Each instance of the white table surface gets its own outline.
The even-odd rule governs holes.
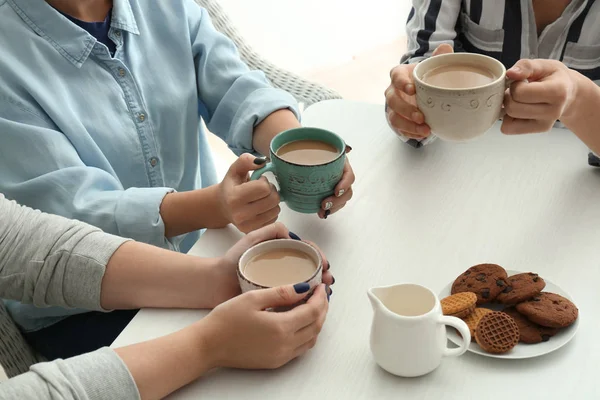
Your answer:
[[[323,221],[314,216],[299,215],[283,207],[280,220],[296,233],[319,244],[330,259],[336,280],[328,318],[316,347],[309,354],[276,371],[218,370],[174,394],[173,399],[221,398],[240,399],[372,399],[389,398],[418,399],[484,399],[553,398],[587,399],[600,398],[598,363],[600,359],[600,223],[600,171],[587,166],[587,148],[566,130],[554,130],[547,134],[508,137],[501,134],[497,125],[484,137],[465,145],[437,142],[420,152],[405,145],[388,129],[381,106],[337,100],[316,104],[305,111],[303,125],[323,127],[339,133],[354,149],[350,156],[357,178],[354,198],[343,211]],[[438,291],[471,265],[483,262],[499,263],[508,269],[538,272],[572,294],[580,310],[580,330],[571,343],[552,354],[535,359],[516,361],[491,359],[472,354],[445,359],[438,370],[422,378],[404,379],[386,373],[373,362],[368,345],[372,311],[365,292],[370,287],[405,282],[419,283]],[[206,315],[204,311],[143,309],[112,346],[123,346],[173,332]],[[240,235],[232,228],[207,232],[191,252],[203,256],[221,255]]]

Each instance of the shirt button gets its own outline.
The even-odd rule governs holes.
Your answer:
[[[151,157],[149,161],[151,166],[154,167],[158,164],[158,159],[155,157]]]
[[[144,122],[146,119],[146,115],[144,113],[140,113],[138,116],[138,120],[141,122]]]
[[[119,67],[118,72],[121,77],[125,76],[126,72],[123,68],[120,68]]]
[[[121,32],[120,30],[116,30],[114,33],[116,37],[120,37],[121,36]]]

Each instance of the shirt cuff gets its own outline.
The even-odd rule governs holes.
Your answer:
[[[293,96],[283,90],[269,87],[255,90],[249,95],[241,105],[236,113],[231,126],[232,132],[232,139],[230,143],[230,149],[238,155],[247,152],[256,153],[252,146],[254,128],[271,114],[276,111],[283,109],[290,109],[300,121],[300,114],[297,102]]]
[[[130,188],[124,191],[123,195],[117,203],[115,213],[118,232],[119,236],[131,238],[137,241],[150,244],[159,247],[174,250],[178,249],[178,244],[181,240],[181,237],[172,238],[172,240],[168,240],[165,236],[165,229],[164,222],[160,214],[160,206],[165,196],[170,193],[174,192],[174,189],[163,187],[157,187],[153,188]]]
[[[65,269],[65,289],[64,296],[67,303],[71,306],[85,309],[103,311],[109,311],[102,308],[101,303],[101,292],[102,282],[108,262],[112,256],[122,244],[130,240],[128,239],[105,233],[96,231],[85,236],[74,248],[69,258],[69,263],[71,267]],[[82,275],[82,271],[85,271],[85,279],[81,279]]]
[[[140,395],[134,380],[125,364],[115,351],[109,348],[103,348],[96,351],[65,360],[57,360],[53,362],[37,364],[31,367],[31,371],[39,375],[49,384],[55,386],[63,386],[66,391],[69,385],[77,394],[76,398],[83,398],[91,400],[99,400],[110,399],[119,400],[140,399]]]

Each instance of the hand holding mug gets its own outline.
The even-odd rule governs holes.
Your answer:
[[[318,287],[307,302],[288,311],[276,313],[264,310],[274,308],[280,308],[299,303],[305,296],[309,289],[308,284],[298,284],[248,292],[216,307],[207,317],[196,324],[203,329],[203,345],[207,348],[209,369],[219,367],[251,369],[272,369],[277,368],[302,355],[315,346],[319,334],[324,324],[328,308],[328,300],[323,283]]]
[[[386,116],[390,125],[395,131],[409,138],[420,140],[427,138],[431,133],[431,129],[425,122],[425,118],[423,114],[417,106],[415,95],[416,92],[413,77],[413,71],[417,64],[403,64],[397,66],[391,70],[390,74],[391,78],[391,85],[385,90],[386,104]],[[433,56],[444,54],[453,53],[452,47],[447,44],[442,44],[433,52]]]
[[[289,208],[297,212],[310,214],[317,213],[322,218],[326,218],[343,207],[352,197],[352,186],[355,177],[346,155],[350,150],[341,137],[332,132],[323,129],[308,127],[301,127],[282,132],[273,138],[270,144],[270,162],[252,174],[251,180],[259,180],[265,172],[272,172],[275,176],[279,185],[279,200],[285,202]]]
[[[235,290],[235,295],[239,294],[240,290],[237,274],[238,263],[243,254],[249,249],[261,243],[276,239],[288,239],[301,240],[298,236],[290,232],[284,224],[280,223],[275,223],[254,231],[245,236],[232,247],[227,252],[220,260],[219,274],[221,277],[217,282],[223,282],[224,292],[230,293]],[[323,267],[322,282],[328,285],[332,285],[334,280],[329,267],[329,263],[325,255],[314,243],[305,241],[318,251],[323,261]],[[221,302],[233,297],[224,298]]]
[[[220,184],[220,195],[222,211],[226,218],[242,232],[247,233],[273,223],[277,220],[280,210],[279,204],[280,200],[276,188],[265,178],[254,181],[250,181],[248,173],[261,167],[266,163],[264,159],[256,158],[250,154],[244,153],[230,167],[224,179]]]
[[[507,78],[514,81],[505,93],[504,104],[505,114],[501,128],[502,132],[506,134],[517,134],[545,132],[551,129],[556,121],[568,114],[574,99],[577,85],[573,76],[574,72],[570,70],[561,62],[553,60],[520,60],[510,69],[506,72]]]

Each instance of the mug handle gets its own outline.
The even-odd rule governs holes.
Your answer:
[[[276,174],[276,170],[275,165],[271,162],[269,162],[263,167],[259,169],[254,171],[251,175],[250,180],[258,180],[264,173],[269,172]],[[280,190],[278,190],[278,193],[280,198],[280,202],[283,202],[284,200],[283,196]]]
[[[450,326],[458,330],[462,337],[463,341],[460,346],[460,347],[452,349],[446,347],[444,351],[444,356],[460,356],[466,352],[471,342],[471,337],[469,328],[465,322],[458,318],[449,316],[440,316],[438,322],[442,324]]]

